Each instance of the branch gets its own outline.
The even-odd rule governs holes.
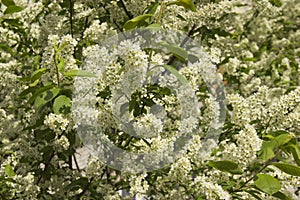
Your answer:
[[[237,189],[232,191],[233,192],[237,192],[239,191],[244,187],[251,181],[256,178],[256,176],[271,164],[274,160],[281,152],[280,148],[276,153],[274,157],[264,162],[263,166],[257,171],[247,180]]]
[[[43,174],[44,172],[45,174],[45,172],[48,168],[55,154],[55,152],[53,151],[50,157],[45,165],[45,167],[43,171],[37,181],[37,186],[39,184],[42,178]]]
[[[72,162],[72,155],[70,155],[68,159],[69,164],[68,162],[69,166],[69,169],[72,170],[73,169]]]
[[[76,167],[77,170],[80,171],[80,169],[75,155],[73,153],[73,157]]]
[[[80,200],[82,196],[89,188],[92,183],[92,182],[94,178],[93,176],[88,183],[84,188],[82,192],[77,195],[77,199]]]
[[[194,32],[194,31],[196,27],[196,25],[194,24],[188,33],[188,34],[183,40],[180,45],[180,47],[183,47],[187,42]],[[167,65],[171,65],[175,60],[176,58],[173,54],[169,59],[167,63],[165,64]]]
[[[129,18],[130,19],[134,18],[133,17],[133,15],[127,10],[126,6],[123,1],[124,0],[120,0],[120,2],[126,14]]]
[[[56,70],[57,80],[57,85],[59,88],[60,84],[60,79],[59,75],[58,62],[57,64],[58,60],[57,49],[55,49],[54,52],[54,62]]]
[[[44,173],[45,173],[49,166],[51,162],[55,155],[55,151],[53,150],[51,154],[49,159],[48,160],[45,165],[45,167],[43,171],[37,181],[37,186],[39,184],[42,178],[43,174]],[[59,140],[62,136],[64,132],[64,130],[59,136],[58,134],[58,138]]]

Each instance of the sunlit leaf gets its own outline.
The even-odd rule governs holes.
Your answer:
[[[155,3],[149,6],[148,9],[147,14],[154,14],[156,11],[159,5],[158,1],[157,3]]]
[[[42,75],[43,74],[50,69],[45,68],[42,68],[40,69],[39,69],[33,72],[30,79],[31,83],[32,83],[39,79]]]
[[[64,71],[66,64],[64,59],[61,59],[59,63],[57,65],[59,73],[60,72]]]
[[[127,30],[133,29],[141,22],[153,16],[153,14],[143,14],[145,15],[141,15],[136,17],[132,19],[127,21],[124,25],[124,29]]]
[[[64,114],[68,113],[68,110],[71,106],[71,99],[68,97],[64,95],[61,95],[57,97],[54,101],[53,106],[53,110],[55,114]]]
[[[57,96],[60,90],[59,89],[59,88],[54,87],[54,88],[47,90],[42,93],[35,99],[34,104],[35,107],[39,108],[44,105],[48,102],[50,101]]]
[[[11,48],[11,47],[8,46],[4,44],[0,44],[0,49],[1,49],[7,52],[8,53],[12,54],[13,52]]]
[[[88,71],[82,70],[71,70],[67,71],[65,74],[64,72],[64,76],[73,76],[88,77],[92,77],[96,78],[98,77],[94,74]]]
[[[287,143],[293,138],[291,134],[282,134],[280,135],[275,138],[275,142],[276,141],[278,146],[281,146]]]
[[[13,177],[15,174],[15,173],[11,165],[10,164],[6,164],[8,165],[5,165],[4,171],[7,176],[9,177]]]
[[[267,160],[273,158],[275,156],[274,151],[274,150],[276,146],[276,142],[273,140],[271,141],[263,141],[260,152],[260,154],[263,160]]]
[[[176,0],[178,1],[171,2],[166,5],[171,5],[175,4],[180,6],[184,6],[183,7],[194,12],[196,12],[196,8],[193,0]]]
[[[160,24],[154,23],[155,24],[151,24],[144,29],[160,30],[163,30]]]
[[[42,87],[41,87],[36,91],[35,91],[28,101],[28,103],[30,103],[34,102],[34,101],[39,95],[45,91],[50,89],[54,87],[54,86],[53,84],[49,84],[47,85],[46,85]]]
[[[279,181],[275,178],[267,174],[258,174],[257,177],[258,177],[254,182],[255,186],[264,192],[271,195],[276,193],[277,192],[281,189],[281,185]]]

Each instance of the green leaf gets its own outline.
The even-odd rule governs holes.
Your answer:
[[[258,174],[257,177],[259,178],[254,181],[255,186],[264,192],[271,195],[275,194],[277,192],[281,189],[281,185],[279,181],[275,178],[267,174]]]
[[[4,171],[7,176],[9,177],[13,177],[15,174],[15,173],[11,165],[9,164],[8,163],[5,167]]]
[[[270,134],[267,134],[262,136],[263,138],[267,138],[271,140],[274,140],[276,138],[274,136]]]
[[[280,169],[282,171],[288,174],[295,176],[300,176],[300,167],[296,166],[286,163],[273,163],[273,165]]]
[[[257,199],[258,200],[262,200],[258,195],[261,193],[255,190],[246,190],[245,192],[249,193],[251,195]]]
[[[31,80],[31,76],[27,76],[29,77],[17,77],[17,80],[24,82],[27,82]]]
[[[275,156],[274,151],[275,145],[276,147],[276,143],[273,139],[273,141],[263,141],[261,149],[261,156],[263,160],[268,160],[274,157]]]
[[[272,148],[266,147],[268,148],[265,148],[262,155],[262,159],[264,160],[268,160],[274,157],[275,156],[274,152]]]
[[[175,4],[179,6],[183,6],[185,8],[194,12],[196,12],[196,8],[193,0],[176,0],[178,1],[171,2],[167,4],[167,6]]]
[[[291,134],[282,134],[278,136],[275,138],[275,142],[276,141],[278,146],[281,146],[289,142],[293,137]]]
[[[122,117],[125,113],[125,112],[129,110],[128,107],[129,109],[129,103],[127,102],[123,104],[122,105],[120,108],[120,116]]]
[[[183,85],[188,84],[188,82],[186,78],[178,72],[179,71],[172,66],[168,65],[160,65],[169,71],[175,76],[176,76],[176,77]]]
[[[85,187],[88,183],[89,182],[88,178],[84,177],[82,177],[78,179],[73,181],[68,185],[64,188],[69,191],[74,191],[79,189],[80,188],[85,188]]]
[[[9,14],[22,11],[24,9],[22,7],[14,5],[10,5],[12,6],[8,6],[4,12],[4,14]]]
[[[59,73],[60,72],[64,71],[66,64],[64,59],[61,59],[59,63],[57,65]]]
[[[15,5],[14,1],[12,0],[2,0],[2,3],[7,7],[14,5]]]
[[[28,85],[31,87],[34,87],[35,86],[39,83],[39,79],[36,80]]]
[[[274,136],[274,137],[284,134],[288,134],[290,133],[284,130],[277,130],[275,131],[271,131],[267,133]]]
[[[292,200],[292,199],[283,193],[279,191],[274,194],[272,196],[277,198],[281,200]]]
[[[282,4],[280,0],[269,0],[269,2],[273,5],[277,7],[280,7]]]
[[[136,17],[132,19],[127,21],[124,25],[124,29],[127,30],[133,29],[141,22],[153,16],[153,14],[143,14],[145,15],[141,15]]]
[[[87,77],[91,77],[96,78],[98,77],[94,74],[88,71],[82,70],[70,70],[66,72],[65,71],[64,76],[74,76]]]
[[[176,45],[167,43],[168,42],[161,42],[158,44],[164,47],[168,49],[167,50],[173,54],[178,58],[184,61],[187,61],[188,57],[188,52],[184,49]]]
[[[34,101],[39,95],[45,91],[54,87],[54,86],[53,84],[49,84],[47,85],[46,85],[42,87],[41,87],[35,92],[34,93],[30,98],[28,101],[28,103],[30,103],[34,102]]]
[[[2,21],[10,25],[17,27],[17,26],[21,26],[21,22],[20,24],[19,19],[5,19]]]
[[[223,161],[210,161],[208,165],[221,171],[228,172],[234,174],[239,174],[243,173],[241,169],[240,168],[237,163],[231,161],[225,160]]]
[[[42,93],[35,99],[34,104],[35,107],[39,108],[46,104],[46,103],[50,101],[57,96],[60,91],[60,89],[55,87]]]
[[[64,95],[61,95],[57,97],[54,101],[53,106],[53,110],[55,114],[67,114],[69,110],[69,109],[71,106],[71,99],[68,97]]]
[[[4,44],[0,44],[0,49],[1,49],[6,52],[12,54],[13,54],[13,52],[11,48],[11,47],[8,46]]]
[[[31,83],[32,83],[39,79],[42,75],[43,74],[50,69],[46,68],[42,68],[40,69],[39,69],[33,72],[30,79]]]
[[[151,24],[144,29],[149,30],[147,29],[155,30],[163,30],[163,29],[160,24],[156,23],[152,24]]]
[[[148,9],[147,14],[154,14],[156,11],[159,5],[158,1],[157,3],[155,3],[149,6]]]
[[[44,129],[40,130],[35,130],[34,133],[35,138],[37,141],[41,141],[45,140],[49,142],[54,139],[56,135],[55,132],[51,131],[53,130],[47,129]]]
[[[295,161],[299,167],[300,165],[300,149],[298,145],[293,144],[289,144],[286,148],[288,152],[292,153],[293,156]]]

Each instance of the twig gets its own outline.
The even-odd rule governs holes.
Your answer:
[[[85,21],[83,29],[80,36],[80,40],[82,41],[84,36],[84,33],[88,26],[88,15],[85,19]],[[78,48],[77,47],[78,45],[77,44],[74,48],[73,56],[76,58],[76,53],[78,49],[79,52],[82,51],[82,47]]]
[[[126,14],[129,18],[129,19],[133,18],[133,15],[127,10],[126,6],[123,1],[124,0],[120,0],[120,2]]]
[[[45,165],[45,167],[43,171],[39,177],[37,181],[37,186],[39,184],[42,178],[43,174],[44,172],[45,174],[45,172],[48,168],[55,154],[55,152],[53,151],[50,157]]]
[[[55,48],[54,55],[54,63],[56,70],[57,80],[57,84],[58,88],[60,85],[60,81],[59,72],[57,60],[58,58],[56,51],[57,51]]]
[[[84,188],[82,192],[77,195],[77,199],[80,200],[81,196],[87,191],[92,183],[92,182],[94,179],[94,177],[91,177],[90,181],[88,183]]]
[[[73,170],[71,169],[73,169],[72,164],[72,155],[70,155],[68,160],[69,164],[68,162],[69,165],[69,169]]]
[[[278,155],[281,153],[281,150],[278,150],[275,155],[275,156],[270,159],[266,161],[265,162],[263,165],[264,166],[252,175],[254,176],[252,176],[241,185],[238,189],[234,190],[233,191],[233,192],[237,192],[239,191],[251,181],[261,172],[271,164],[269,163],[273,163],[272,162],[276,157]]]
[[[37,186],[39,184],[42,178],[43,174],[44,173],[45,173],[49,166],[51,162],[55,155],[55,151],[53,150],[50,157],[45,165],[45,167],[43,171],[37,181]],[[59,136],[58,134],[58,138],[59,140],[62,136],[64,132],[62,132]]]
[[[76,167],[77,170],[80,171],[80,169],[75,155],[73,153],[73,157]]]
[[[183,47],[187,42],[192,34],[193,34],[196,27],[196,25],[194,24],[188,33],[188,34],[183,40],[180,45],[180,47]],[[168,61],[166,65],[171,65],[174,61],[176,57],[173,55],[172,55]]]
[[[190,37],[193,33],[195,29],[196,25],[194,24],[188,33],[188,34],[181,43],[180,46],[181,47],[182,47],[186,44]],[[169,65],[174,61],[175,57],[174,55],[173,55],[168,62],[167,65]]]

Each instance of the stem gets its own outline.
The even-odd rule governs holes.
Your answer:
[[[88,15],[85,19],[84,26],[82,31],[80,35],[80,41],[83,41],[84,33],[88,26]],[[81,51],[82,53],[82,49],[83,47],[78,46],[80,45],[76,45],[74,48],[74,50],[73,55],[75,59],[76,57],[76,55],[80,54]],[[78,59],[80,60],[81,59],[78,55]],[[78,54],[76,53],[79,52]]]
[[[60,84],[59,71],[57,62],[58,58],[57,53],[56,54],[57,50],[55,47],[54,52],[54,62],[56,70],[57,80],[57,85],[59,88]]]
[[[77,170],[80,171],[80,169],[75,155],[73,153],[73,157],[76,167]]]
[[[129,139],[124,146],[125,147],[127,147],[129,145],[133,138],[133,136],[130,136]]]
[[[69,169],[73,170],[71,169],[73,169],[72,162],[72,155],[70,155],[68,159],[69,164],[68,162],[69,165]]]
[[[124,0],[120,0],[120,2],[125,12],[129,19],[132,19],[133,17],[133,15],[128,11],[124,2],[122,1]]]
[[[82,195],[87,191],[92,183],[92,182],[94,179],[94,177],[91,177],[90,181],[88,183],[84,188],[82,192],[77,195],[77,199],[80,200]]]
[[[50,157],[45,165],[45,167],[42,173],[46,173],[45,172],[48,168],[55,154],[55,152],[53,151]],[[37,182],[37,186],[39,184],[42,178],[42,174],[41,174],[38,179]]]
[[[39,177],[37,181],[37,186],[39,184],[42,178],[42,174],[45,173],[49,166],[51,162],[55,155],[55,151],[53,150],[46,164],[45,163],[45,167],[43,171]],[[62,132],[59,136],[58,134],[58,138],[59,140],[62,136],[64,132]]]
[[[161,0],[161,2],[159,14],[158,19],[157,18],[158,23],[162,24],[162,20],[165,7],[165,4],[163,0]]]
[[[242,188],[244,187],[258,175],[256,174],[258,174],[264,170],[267,166],[269,166],[276,157],[278,155],[282,152],[281,151],[280,148],[276,153],[274,157],[266,161],[263,165],[264,166],[252,175],[254,176],[252,176],[239,187],[238,189],[232,191],[234,192],[241,191]]]
[[[183,47],[187,42],[192,34],[193,34],[196,27],[196,25],[194,24],[188,33],[188,34],[183,40],[180,45],[180,47]],[[169,59],[167,63],[167,65],[171,65],[175,60],[176,58],[173,54]]]

